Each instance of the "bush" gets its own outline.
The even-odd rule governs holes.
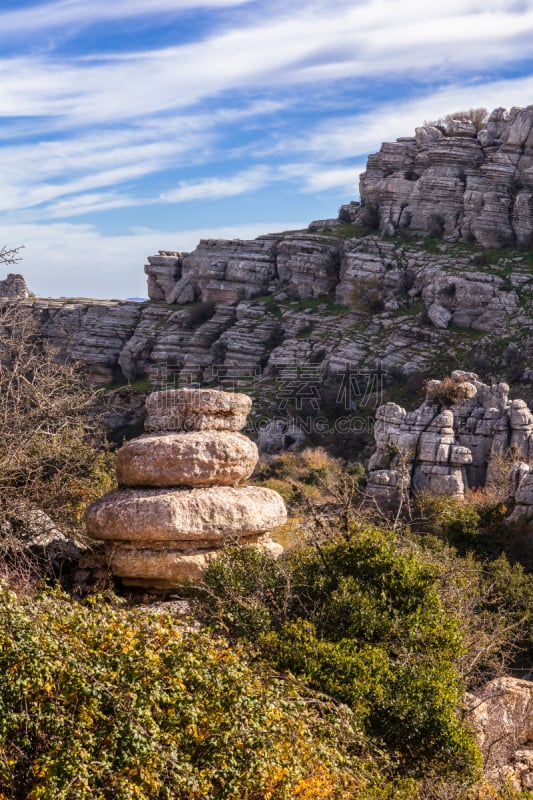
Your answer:
[[[274,489],[280,493],[288,503],[293,504],[303,501],[319,501],[327,496],[332,485],[340,479],[344,472],[340,460],[332,458],[323,447],[305,448],[301,453],[284,453],[274,458],[269,462],[261,464],[257,478],[261,485]]]
[[[399,552],[393,534],[367,528],[292,552],[278,563],[267,554],[258,555],[246,549],[231,549],[211,564],[205,577],[205,589],[195,601],[201,618],[235,638],[243,638],[255,644],[261,657],[277,668],[300,676],[313,688],[350,706],[363,734],[392,752],[400,770],[413,775],[421,775],[424,771],[474,773],[479,759],[470,733],[463,728],[455,714],[461,698],[462,685],[454,665],[463,648],[458,622],[443,606],[436,588],[436,572],[417,555]]]
[[[472,108],[467,110],[457,111],[433,121],[425,121],[424,124],[426,127],[431,126],[444,129],[448,124],[454,120],[467,121],[471,121],[474,125],[477,131],[481,130],[485,125],[489,115],[488,110],[482,107]]]
[[[367,315],[380,314],[384,309],[384,293],[383,280],[378,276],[370,275],[367,277],[359,277],[355,280],[349,296],[349,304],[350,308],[360,313]]]
[[[446,407],[463,402],[469,397],[468,382],[462,377],[446,377],[441,381],[429,381],[424,387],[426,394],[426,402]]]
[[[86,605],[76,604],[57,592],[22,598],[0,587],[0,797],[4,800],[136,800],[266,800],[371,799],[413,798],[410,788],[395,787],[382,778],[371,755],[365,754],[348,709],[302,690],[300,685],[249,663],[242,647],[232,648],[208,635],[186,633],[168,612],[125,611],[95,597]]]
[[[0,458],[0,519],[19,526],[33,510],[39,509],[51,515],[62,529],[80,527],[86,505],[113,485],[112,456],[107,450],[103,422],[104,409],[101,395],[91,388],[77,365],[59,363],[55,352],[43,349],[31,309],[9,305],[0,310],[0,436],[2,443]]]
[[[472,550],[480,555],[498,556],[502,551],[508,531],[504,522],[507,512],[507,506],[503,500],[501,487],[466,491],[464,498],[432,495],[428,492],[419,492],[416,497],[416,508],[422,519],[422,527],[431,533],[442,537],[462,554]]]

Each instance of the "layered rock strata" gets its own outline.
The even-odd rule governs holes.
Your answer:
[[[279,554],[282,548],[270,539],[269,532],[285,522],[287,517],[284,503],[280,495],[270,489],[239,485],[251,475],[258,458],[257,448],[253,442],[238,432],[245,424],[252,402],[246,395],[210,390],[181,389],[156,392],[147,398],[147,433],[125,444],[118,453],[117,478],[121,488],[104,496],[91,505],[87,513],[87,532],[92,538],[106,542],[110,568],[125,584],[163,590],[175,588],[188,579],[199,580],[211,557],[227,543],[253,544]]]
[[[377,409],[375,431],[376,449],[369,462],[368,491],[382,505],[397,505],[404,492],[426,490],[438,494],[461,497],[467,487],[479,487],[500,479],[505,457],[510,455],[525,462],[522,471],[514,480],[517,503],[527,505],[527,497],[533,503],[528,464],[533,462],[533,415],[524,400],[509,400],[509,386],[504,383],[489,386],[481,382],[476,374],[455,371],[447,381],[428,381],[426,400],[416,411],[409,412],[394,403],[386,403]]]
[[[533,240],[533,105],[525,108],[495,109],[483,122],[460,118],[427,123],[416,129],[414,136],[383,144],[379,153],[369,156],[365,172],[360,177],[361,207],[359,217],[371,222],[375,221],[381,232],[390,235],[398,228],[408,228],[425,235],[443,235],[451,240],[474,241],[484,247],[529,246]]]
[[[304,233],[277,237],[274,275],[267,294],[262,284],[256,284],[252,297],[231,302],[206,302],[199,277],[197,302],[170,305],[155,299],[151,302],[29,299],[18,304],[36,319],[46,347],[56,350],[60,359],[81,361],[91,382],[101,385],[149,378],[156,389],[158,382],[151,377],[171,372],[182,386],[188,381],[216,385],[215,371],[245,367],[249,374],[276,375],[282,362],[318,368],[325,381],[347,368],[370,370],[378,360],[385,369],[403,377],[419,372],[431,374],[446,357],[451,366],[500,374],[512,364],[514,376],[533,382],[533,319],[530,312],[533,293],[533,277],[527,256],[519,253],[486,256],[460,245],[433,243],[430,253],[419,243],[384,242],[376,236],[345,238],[313,235]],[[207,250],[214,263],[228,255],[228,243],[220,242]],[[170,263],[167,288],[175,285],[175,264]],[[248,242],[246,251],[250,261],[255,242]],[[264,256],[262,240],[258,239],[258,259]],[[250,281],[255,280],[256,269],[250,271]],[[174,260],[176,256],[153,257]]]

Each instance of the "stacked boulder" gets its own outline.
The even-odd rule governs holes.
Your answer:
[[[211,557],[226,544],[253,544],[279,554],[283,548],[270,539],[269,533],[287,520],[286,508],[280,494],[265,488],[239,485],[251,475],[259,457],[256,445],[241,432],[252,404],[247,395],[212,390],[178,389],[151,393],[146,402],[148,416],[145,423],[147,433],[126,443],[118,452],[117,477],[120,489],[103,496],[90,506],[87,513],[87,531],[91,538],[105,541],[110,569],[128,585],[163,590],[175,588],[187,580],[199,581]]]

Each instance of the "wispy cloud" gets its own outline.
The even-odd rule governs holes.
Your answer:
[[[21,9],[0,12],[0,38],[6,38],[18,33],[26,33],[53,29],[72,25],[85,26],[118,19],[127,19],[203,8],[225,8],[239,6],[249,2],[249,0],[150,0],[150,4],[143,0],[114,0],[110,2],[103,0],[59,0],[59,2],[40,3]]]
[[[305,137],[297,137],[285,143],[286,152],[309,150],[317,160],[330,160],[334,154],[340,159],[353,158],[358,155],[375,151],[383,141],[393,141],[396,137],[413,135],[415,128],[427,121],[438,119],[448,113],[474,107],[484,107],[490,110],[503,104],[509,108],[514,105],[523,106],[533,99],[533,75],[513,79],[484,82],[477,81],[466,85],[452,84],[436,91],[426,92],[408,100],[381,103],[371,111],[349,116],[330,118],[326,124],[320,124]]]
[[[210,178],[199,181],[180,181],[179,186],[161,194],[160,199],[166,202],[188,202],[198,200],[207,200],[218,199],[240,195],[259,189],[274,179],[272,171],[266,167],[257,167],[226,178]]]
[[[143,253],[164,247],[183,247],[182,242],[168,243],[161,230],[174,230],[176,214],[187,218],[187,232],[204,230],[198,201],[210,201],[236,229],[239,211],[248,219],[252,208],[261,208],[262,219],[278,219],[278,198],[284,196],[284,208],[309,208],[309,219],[321,215],[325,198],[338,192],[341,199],[356,196],[357,173],[382,141],[411,134],[416,125],[461,107],[526,105],[533,96],[533,71],[529,66],[533,28],[533,0],[448,0],[444,5],[423,0],[301,0],[291,5],[275,0],[56,0],[0,11],[0,119],[0,216],[29,246],[24,253],[31,272],[37,244],[47,255],[41,263],[67,282],[71,280],[74,247],[92,251],[92,260],[106,265],[101,271],[102,293],[113,293],[117,284],[107,265],[112,262],[124,280],[144,280],[133,264],[133,244]],[[117,236],[109,237],[94,225],[95,214],[106,211],[98,220],[116,220]],[[131,27],[139,34],[114,46],[113,31]],[[131,233],[131,225],[144,226],[145,218],[163,220],[152,231]],[[142,294],[137,284],[125,293]],[[88,226],[71,224],[74,217]],[[153,33],[143,39],[144,26]],[[296,224],[281,221],[281,229]]]
[[[275,17],[265,17],[264,8],[243,26],[213,34],[204,39],[176,47],[133,52],[108,60],[103,54],[93,61],[48,57],[3,59],[0,63],[0,107],[4,116],[66,116],[66,124],[79,124],[90,119],[93,123],[132,119],[144,114],[152,114],[187,107],[225,91],[243,89],[276,88],[361,77],[405,74],[427,80],[427,70],[446,70],[448,77],[461,68],[494,69],[497,65],[529,57],[533,26],[533,4],[525,1],[516,12],[511,3],[487,2],[483,6],[475,0],[434,4],[421,0],[371,0],[356,5],[337,0],[327,6],[305,3]],[[125,88],[135,86],[135,102]]]

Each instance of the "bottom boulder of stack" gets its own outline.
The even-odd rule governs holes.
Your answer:
[[[221,547],[213,550],[213,542],[194,542],[194,548],[187,548],[187,542],[163,542],[145,541],[108,543],[106,548],[108,563],[114,575],[121,578],[125,585],[164,591],[172,590],[188,582],[199,583],[211,559],[220,553],[223,545],[246,544],[268,551],[277,558],[283,551],[283,547],[272,540],[268,534],[258,536],[236,538],[229,535],[219,542]]]

